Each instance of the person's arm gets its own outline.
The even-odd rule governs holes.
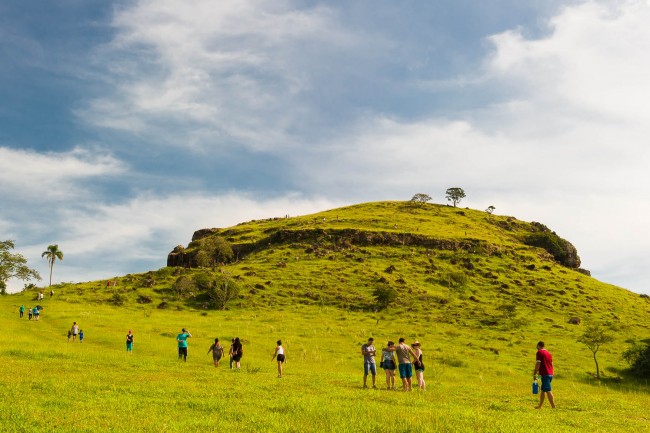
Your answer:
[[[366,356],[367,354],[366,346],[362,346],[361,348],[361,352],[362,356]]]
[[[535,366],[534,369],[533,376],[535,379],[539,371],[540,365],[541,367],[541,362],[540,360],[536,360]]]
[[[278,346],[276,346],[273,357],[272,358],[273,361],[276,357],[278,350]]]
[[[211,345],[207,353],[208,354],[212,351],[214,351],[215,347],[214,345]]]
[[[190,337],[191,339],[192,335],[188,330],[187,335],[189,339]]]

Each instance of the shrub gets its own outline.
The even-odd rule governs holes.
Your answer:
[[[623,357],[630,365],[629,372],[635,376],[643,378],[650,378],[650,344],[640,344],[635,342],[623,353]]]
[[[377,306],[382,309],[386,308],[396,300],[398,295],[397,291],[393,288],[389,286],[380,286],[373,291],[373,295],[375,299]]]

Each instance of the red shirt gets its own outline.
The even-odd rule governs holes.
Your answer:
[[[552,356],[546,349],[539,349],[536,355],[536,361],[540,362],[539,373],[541,375],[554,375],[553,371]]]

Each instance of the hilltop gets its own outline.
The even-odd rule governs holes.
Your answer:
[[[339,208],[305,216],[274,218],[245,222],[233,227],[197,230],[187,247],[178,246],[168,255],[168,267],[138,275],[129,275],[115,279],[104,300],[121,304],[151,303],[159,307],[208,309],[216,307],[206,292],[210,285],[231,281],[239,290],[221,306],[228,308],[262,309],[301,304],[362,311],[425,312],[432,320],[469,326],[510,327],[535,316],[535,311],[543,311],[546,319],[561,327],[571,319],[588,320],[592,318],[613,323],[641,324],[650,311],[647,298],[594,279],[582,268],[576,248],[541,223],[520,221],[513,217],[494,215],[481,211],[434,204],[414,204],[410,202],[374,202]],[[106,289],[105,282],[75,284],[78,294],[94,302]],[[390,302],[378,302],[377,293],[393,294]],[[70,291],[64,286],[59,288],[64,294]]]

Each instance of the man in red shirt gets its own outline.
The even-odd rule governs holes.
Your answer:
[[[541,388],[539,405],[535,408],[540,409],[544,402],[546,394],[547,396],[552,408],[555,408],[554,396],[552,392],[551,383],[554,373],[553,368],[552,355],[544,348],[545,344],[541,340],[537,345],[536,362],[533,375],[535,380],[536,379],[538,372],[541,376],[542,385]]]

